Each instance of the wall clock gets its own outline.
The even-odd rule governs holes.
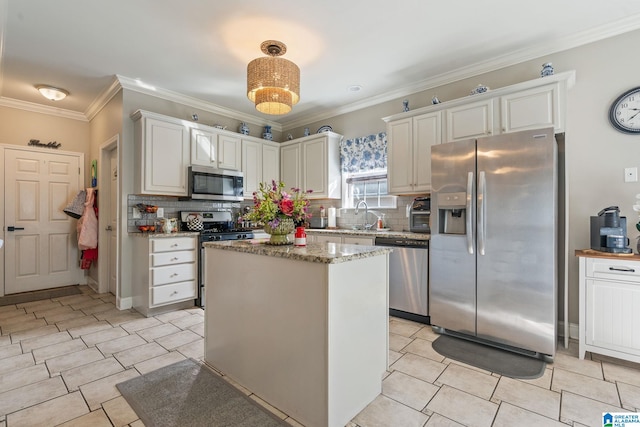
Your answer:
[[[620,95],[611,105],[609,113],[609,119],[612,125],[618,130],[625,133],[634,134],[640,134],[640,87],[636,87]]]

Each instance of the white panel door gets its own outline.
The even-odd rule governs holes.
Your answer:
[[[79,268],[76,227],[77,221],[64,213],[63,209],[81,188],[81,181],[79,165],[79,156],[6,149],[4,170],[5,176],[5,294],[9,294],[70,285],[78,283],[83,271]],[[10,231],[10,227],[14,227],[14,231]]]

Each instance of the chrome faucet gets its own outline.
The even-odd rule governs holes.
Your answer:
[[[354,213],[356,215],[358,215],[360,206],[362,204],[364,204],[365,210],[365,212],[363,220],[363,228],[366,229],[370,229],[372,225],[371,224],[367,224],[368,211],[368,207],[367,203],[363,200],[360,200],[357,204]]]

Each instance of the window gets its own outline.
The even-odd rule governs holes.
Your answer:
[[[343,197],[343,207],[352,208],[361,200],[365,201],[369,208],[397,208],[397,197],[387,194],[387,177],[386,170],[375,170],[366,172],[355,172],[343,174],[345,182],[343,188],[347,189]]]

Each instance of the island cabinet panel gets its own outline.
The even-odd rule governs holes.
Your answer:
[[[583,359],[586,351],[592,352],[640,363],[640,256],[610,258],[600,257],[586,257],[580,256],[579,311],[579,358]]]
[[[206,288],[205,335],[205,361],[212,366],[308,427],[344,426],[381,392],[381,381],[388,364],[388,253],[331,264],[221,249],[205,245],[205,284]],[[300,252],[321,250],[321,245],[311,245]],[[337,251],[348,252],[352,246],[337,245]]]

